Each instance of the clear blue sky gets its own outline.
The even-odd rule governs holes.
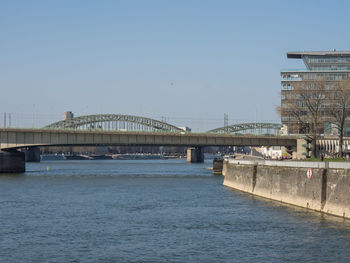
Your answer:
[[[303,50],[349,50],[350,36],[349,1],[209,1],[199,0],[171,1],[163,0],[131,1],[12,1],[0,1],[0,88],[1,92],[0,119],[2,127],[3,112],[12,112],[12,124],[31,125],[33,112],[35,116],[35,126],[45,125],[58,120],[64,111],[71,110],[77,115],[100,113],[117,113],[141,115],[159,119],[164,115],[170,123],[182,126],[188,125],[198,131],[223,126],[223,114],[229,113],[229,123],[257,120],[280,120],[274,109],[280,103],[280,70],[284,68],[302,68],[303,64],[297,60],[287,60],[285,52]]]

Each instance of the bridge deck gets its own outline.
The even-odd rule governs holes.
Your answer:
[[[188,146],[192,147],[209,146],[297,146],[297,136],[274,136],[252,135],[209,134],[207,133],[187,133],[149,132],[113,131],[94,130],[88,131],[80,130],[30,129],[0,128],[0,149],[21,148],[35,146],[121,146],[144,145],[167,146]]]

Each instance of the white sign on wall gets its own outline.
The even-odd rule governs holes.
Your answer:
[[[312,175],[312,172],[311,168],[308,168],[307,173],[307,178],[310,179]]]

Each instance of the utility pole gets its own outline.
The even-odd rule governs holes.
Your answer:
[[[228,133],[228,114],[226,113],[224,113],[224,127],[225,133]]]
[[[6,128],[6,112],[4,112],[4,128]]]
[[[33,104],[33,108],[32,119],[32,128],[34,128],[35,116],[35,104]]]

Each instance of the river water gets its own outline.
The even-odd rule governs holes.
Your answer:
[[[345,220],[259,198],[222,186],[223,177],[213,176],[207,168],[211,166],[211,161],[200,164],[187,164],[185,160],[112,160],[110,161],[56,161],[27,164],[27,172],[22,175],[0,175],[0,262],[214,262],[350,262],[350,222]]]

